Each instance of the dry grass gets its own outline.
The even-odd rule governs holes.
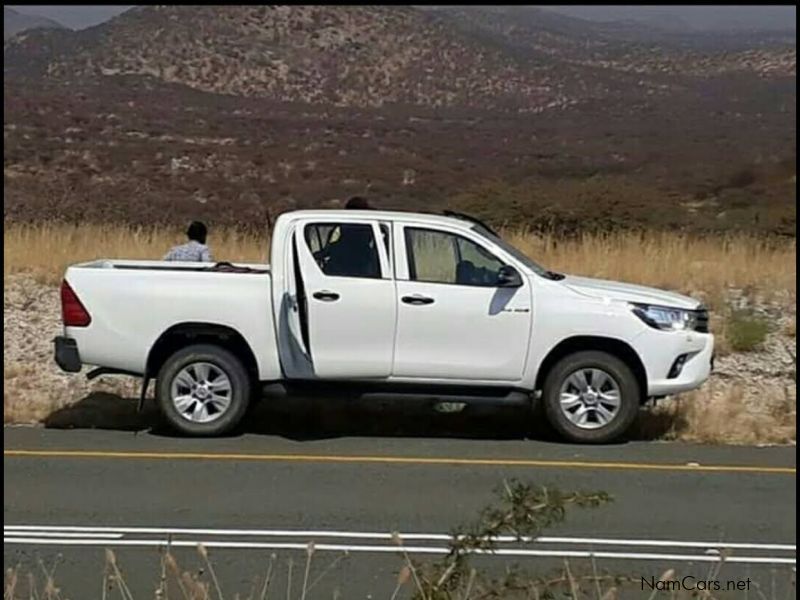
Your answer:
[[[59,282],[67,266],[79,262],[102,258],[160,259],[174,245],[185,242],[185,237],[180,229],[152,227],[104,226],[93,225],[77,226],[44,224],[30,225],[7,225],[4,232],[4,278],[15,273],[33,273],[40,282],[47,283]],[[215,257],[220,260],[233,260],[245,262],[263,262],[268,254],[268,239],[243,234],[231,229],[213,231],[210,240]]]
[[[55,369],[48,359],[47,365],[33,361],[23,363],[4,361],[4,424],[28,424],[48,422],[63,409],[89,397],[91,393],[110,394],[114,397],[135,398],[138,394],[138,380],[125,378],[112,378],[90,384],[82,377],[68,377],[58,374],[54,377],[48,377],[45,373]],[[136,415],[125,413],[125,421],[110,409],[95,412],[91,423],[98,425],[125,426],[136,419]],[[133,412],[134,406],[132,402],[129,412]]]
[[[792,320],[788,322],[785,326],[783,331],[785,335],[792,338],[796,338],[796,319],[792,319]]]
[[[670,399],[650,408],[641,415],[638,437],[646,439],[661,439],[700,443],[742,445],[783,445],[796,443],[796,394],[788,387],[778,384],[764,384],[758,399],[758,407],[749,406],[747,396],[740,385],[721,383],[707,385],[699,390]]]
[[[511,242],[553,270],[607,279],[632,282],[664,289],[676,290],[703,298],[712,306],[722,306],[726,290],[733,287],[767,299],[776,293],[787,292],[793,294],[796,287],[796,240],[775,241],[749,235],[703,236],[664,232],[652,232],[647,234],[625,233],[610,235],[585,235],[574,241],[563,242],[551,236],[538,238],[516,233],[509,237]]]
[[[160,582],[152,595],[134,595],[114,551],[106,547],[104,567],[100,572],[89,574],[102,584],[103,598],[174,600],[224,600],[231,597],[244,600],[268,600],[272,598],[296,598],[300,600],[330,596],[326,593],[310,594],[326,585],[334,588],[333,599],[342,597],[337,590],[346,583],[341,574],[333,571],[338,564],[350,558],[347,554],[339,554],[320,570],[314,563],[314,542],[310,542],[304,558],[298,557],[300,575],[296,576],[294,557],[289,557],[285,564],[278,564],[282,557],[272,554],[263,573],[255,573],[249,593],[225,594],[224,590],[231,584],[217,579],[215,568],[202,544],[198,544],[197,551],[202,560],[201,568],[187,569],[168,548],[160,549],[161,569],[152,576]],[[538,576],[523,572],[517,567],[509,567],[503,578],[493,579],[487,574],[474,568],[462,573],[456,589],[422,589],[424,583],[419,581],[419,565],[413,565],[399,538],[398,553],[407,563],[399,569],[392,598],[407,598],[425,600],[444,598],[459,598],[473,600],[501,597],[516,600],[535,600],[558,597],[564,600],[618,600],[629,597],[632,592],[639,591],[646,599],[683,600],[700,597],[706,600],[717,600],[723,597],[708,591],[699,596],[697,592],[673,587],[668,590],[649,593],[641,592],[641,577],[600,572],[594,559],[587,565],[580,561],[565,560],[561,568],[548,572],[546,576]],[[19,565],[6,569],[4,585],[4,600],[62,600],[66,598],[55,574],[55,566],[49,568],[40,561],[37,568],[25,569]],[[790,568],[774,566],[771,584],[763,585],[750,579],[754,597],[769,600],[791,597],[797,583]],[[724,560],[708,568],[707,579],[724,584],[742,579],[721,575]],[[676,582],[689,573],[677,567],[667,569],[656,578],[660,582]],[[774,586],[779,581],[789,591],[780,596]],[[300,592],[292,597],[292,583]],[[483,576],[489,581],[478,581]]]
[[[700,236],[666,232],[589,235],[566,241],[552,235],[536,235],[523,231],[505,230],[503,236],[538,262],[554,270],[583,275],[632,282],[685,292],[703,297],[713,306],[720,305],[726,289],[733,287],[768,297],[776,292],[793,295],[796,288],[796,240],[769,240],[748,235],[718,236]],[[183,241],[182,231],[175,229],[117,226],[19,225],[7,224],[4,236],[4,277],[18,272],[31,272],[42,282],[53,283],[59,281],[68,264],[99,258],[127,258],[158,259],[173,245]],[[260,236],[244,234],[233,229],[212,230],[209,241],[216,259],[246,262],[262,262],[268,258],[268,235]]]
[[[30,364],[8,363],[4,361],[4,424],[13,423],[31,423],[39,421],[46,417],[58,407],[56,399],[43,394],[43,389],[36,390],[35,402],[31,402],[26,392],[36,387],[36,364]]]

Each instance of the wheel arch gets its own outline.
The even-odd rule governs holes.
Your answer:
[[[633,372],[639,386],[642,404],[647,400],[647,376],[645,366],[636,351],[626,342],[620,339],[600,336],[574,336],[563,340],[550,350],[539,366],[536,377],[535,390],[539,391],[543,389],[545,379],[552,368],[563,358],[574,353],[584,351],[602,351],[621,359]]]
[[[184,322],[172,326],[161,334],[149,351],[146,364],[146,372],[152,377],[156,377],[164,362],[174,353],[184,347],[195,344],[210,344],[218,346],[227,350],[239,358],[253,381],[258,381],[259,368],[255,355],[247,340],[238,331],[231,327],[214,323],[198,322]]]

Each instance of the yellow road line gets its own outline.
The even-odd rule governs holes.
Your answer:
[[[598,469],[707,472],[724,472],[796,475],[796,467],[779,467],[736,465],[704,465],[622,462],[502,459],[432,457],[372,456],[348,455],[261,454],[173,452],[140,452],[61,450],[6,450],[3,457],[78,458],[139,459],[162,460],[204,460],[235,461],[349,463],[407,464],[414,465],[456,465]]]

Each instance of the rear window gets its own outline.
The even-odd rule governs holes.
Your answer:
[[[306,243],[321,271],[327,276],[373,278],[381,278],[380,260],[373,229],[369,224],[349,223],[320,223],[306,225],[304,235]]]

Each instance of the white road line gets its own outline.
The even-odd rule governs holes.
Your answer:
[[[744,549],[777,550],[796,551],[796,544],[749,543],[745,542],[726,542],[722,541],[710,542],[667,540],[658,540],[642,539],[638,540],[605,538],[557,537],[545,537],[534,538],[536,542],[545,543],[564,543],[610,545],[620,545],[664,547],[706,548],[729,549]]]
[[[137,534],[190,535],[258,537],[290,537],[390,540],[394,534],[382,532],[365,532],[314,530],[282,530],[183,528],[155,527],[98,527],[76,526],[20,525],[6,525],[3,530],[8,533],[45,531],[54,532],[77,532]],[[610,545],[629,546],[665,547],[773,550],[796,551],[796,544],[752,543],[746,542],[662,540],[642,539],[573,537],[544,536],[536,538],[523,537],[519,539],[513,536],[498,536],[493,539],[499,543],[519,542],[538,543]],[[452,537],[448,534],[430,533],[400,533],[401,540],[428,541],[449,541]]]
[[[501,556],[532,557],[585,558],[637,560],[652,560],[694,562],[719,562],[724,559],[717,555],[701,555],[607,552],[554,550],[512,549],[505,548],[492,551],[477,551],[473,553]],[[122,539],[107,540],[91,539],[9,537],[4,539],[4,544],[83,546],[99,546],[103,545],[144,547],[148,546],[163,547],[169,543],[165,540],[149,539],[126,540]],[[309,543],[240,542],[211,540],[174,540],[169,544],[173,547],[195,547],[201,542],[206,548],[232,549],[265,549],[306,550]],[[402,549],[411,554],[447,554],[449,549],[445,547],[405,546],[352,545],[346,544],[315,544],[315,549],[321,551],[357,552],[368,553],[399,553]],[[796,564],[795,558],[773,557],[730,556],[725,558],[723,562],[734,563],[767,564]]]
[[[8,534],[15,537],[38,537],[79,538],[115,539],[119,539],[123,537],[124,533],[92,533],[74,532],[52,531],[9,531],[4,528],[4,536]]]

